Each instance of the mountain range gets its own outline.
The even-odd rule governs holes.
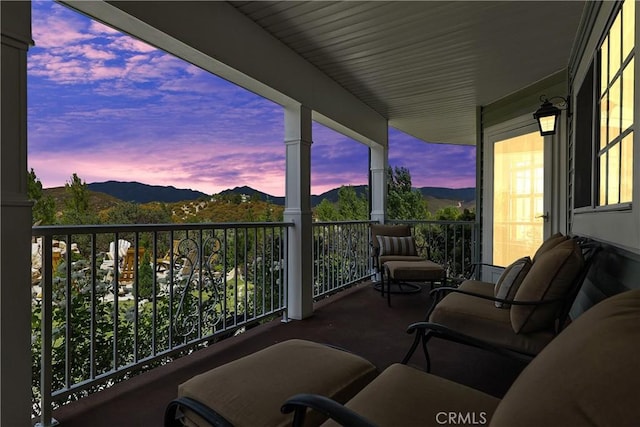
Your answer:
[[[91,183],[87,184],[88,190],[104,193],[124,201],[137,203],[160,202],[170,203],[193,200],[210,197],[208,194],[190,189],[179,189],[172,186],[165,186],[149,185],[137,182],[105,181],[107,182]],[[455,189],[439,187],[422,187],[417,189],[428,200],[433,199],[441,199],[459,203],[465,207],[471,205],[475,200],[475,188],[467,188]],[[220,195],[241,194],[279,205],[284,205],[285,201],[284,197],[270,195],[246,186],[221,191]],[[311,196],[312,206],[317,206],[324,198],[335,203],[338,199],[339,187],[320,194]],[[366,194],[367,185],[353,186],[357,194]]]
[[[149,185],[137,182],[106,181],[106,182],[91,183],[87,184],[87,188],[92,191],[104,193],[112,196],[124,201],[136,203],[162,202],[169,203],[198,199],[209,196],[205,193],[189,189],[179,189],[172,186],[165,186]]]

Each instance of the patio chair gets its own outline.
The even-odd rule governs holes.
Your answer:
[[[164,256],[163,258],[158,258],[156,261],[156,271],[161,272],[169,270],[171,266],[176,267],[176,261],[180,258],[179,247],[181,240],[175,238],[172,245],[173,251],[169,250]]]
[[[100,269],[109,270],[114,268],[114,264],[116,257],[116,242],[110,241],[109,251],[105,253],[105,256],[101,265],[100,264]],[[119,265],[122,265],[123,260],[126,256],[128,250],[131,246],[131,243],[129,241],[122,239],[118,239],[117,246],[117,254]]]
[[[374,268],[380,273],[385,262],[390,261],[421,261],[426,258],[418,255],[409,225],[397,225],[371,224],[370,228],[371,232],[371,241],[372,253]]]
[[[189,249],[186,255],[179,255],[181,262],[180,267],[177,273],[177,277],[182,278],[190,278],[197,277],[199,268],[200,267],[199,256],[200,254],[198,250],[193,248]]]
[[[119,274],[120,281],[124,281],[131,282],[135,280],[136,269],[135,252],[134,248],[128,248],[122,262],[122,268]],[[145,250],[143,247],[139,247],[137,252],[138,266],[142,261]]]
[[[413,344],[403,361],[408,360],[421,342],[427,363],[427,371],[431,370],[427,344],[434,337],[440,338],[481,348],[525,361],[529,361],[554,339],[565,325],[572,305],[600,246],[583,239],[571,238],[558,234],[546,240],[537,251],[532,260],[527,257],[517,260],[505,270],[496,284],[467,279],[458,287],[440,287],[432,291],[433,303],[427,314],[427,321],[410,325],[407,332],[416,334]]]
[[[387,286],[388,296],[388,302],[390,306],[390,293],[405,293],[420,292],[421,286],[411,282],[412,278],[418,281],[432,281],[435,277],[439,280],[444,276],[442,267],[430,261],[425,257],[418,255],[416,244],[409,225],[397,225],[371,224],[371,240],[373,263],[376,272],[380,273],[382,280],[374,284],[374,288],[380,291],[384,297],[385,282]],[[407,263],[422,262],[419,268],[407,267]],[[393,265],[391,269],[384,267],[388,263]],[[396,285],[396,290],[391,291],[391,284]]]
[[[493,427],[506,426],[636,426],[640,417],[637,392],[640,387],[640,372],[637,356],[637,347],[640,340],[640,289],[622,293],[605,300],[591,308],[571,324],[526,367],[501,399],[460,384],[429,374],[403,364],[395,364],[386,369],[344,405],[324,396],[305,394],[293,396],[281,407],[284,413],[294,412],[293,427],[306,425],[305,420],[310,408],[331,418],[324,426],[345,425],[356,427],[391,426],[488,425]]]

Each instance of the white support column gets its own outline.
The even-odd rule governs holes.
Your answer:
[[[311,110],[303,106],[285,107],[286,180],[286,198],[284,214],[284,220],[295,225],[288,230],[288,318],[299,320],[308,317],[313,313],[313,278],[311,197],[310,188],[312,129]]]
[[[0,198],[1,209],[0,218],[1,245],[0,250],[0,341],[0,426],[30,426],[31,412],[31,304],[30,273],[31,203],[27,198],[27,51],[31,42],[31,2],[2,1],[1,6],[1,42],[0,59],[1,67]]]
[[[371,205],[372,209],[370,215],[370,219],[382,223],[385,221],[386,204],[387,184],[388,152],[387,140],[383,145],[376,145],[371,147],[370,152],[371,190],[370,188]]]

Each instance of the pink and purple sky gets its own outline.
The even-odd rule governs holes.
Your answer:
[[[144,43],[101,24],[51,1],[33,1],[33,36],[35,43],[28,55],[28,167],[33,168],[45,188],[65,185],[74,172],[87,183],[111,180],[136,181],[152,185],[172,185],[178,188],[189,188],[212,194],[234,187],[246,185],[274,196],[284,196],[285,157],[283,111],[280,106]],[[458,188],[475,186],[475,147],[425,143],[390,127],[389,140],[389,162],[391,166],[403,166],[410,170],[414,187],[426,186]],[[342,185],[368,184],[368,147],[316,123],[313,129],[312,162],[312,194],[319,194]]]

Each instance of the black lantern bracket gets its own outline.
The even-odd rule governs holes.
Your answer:
[[[562,110],[568,110],[569,106],[569,102],[568,99],[560,96],[555,96],[550,98],[545,95],[541,95],[539,99],[542,104],[538,110],[532,115],[537,120],[541,136],[554,135],[557,128],[558,118],[560,115]]]

